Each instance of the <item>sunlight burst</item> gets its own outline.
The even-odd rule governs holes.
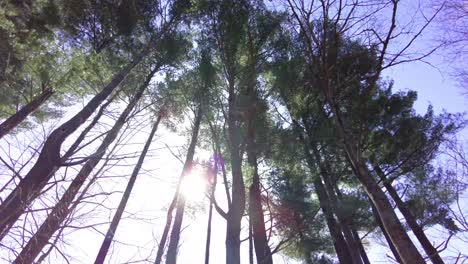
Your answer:
[[[207,185],[206,178],[202,169],[197,168],[193,168],[191,172],[185,176],[181,184],[181,192],[184,196],[186,200],[195,202],[199,202],[203,200]]]

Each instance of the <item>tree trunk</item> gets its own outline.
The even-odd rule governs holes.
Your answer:
[[[253,169],[253,174],[252,183],[249,189],[249,220],[251,224],[252,230],[253,241],[257,263],[269,264],[273,263],[271,250],[269,246],[266,234],[265,223],[263,212],[261,192],[260,185],[260,181],[258,173],[257,159],[256,154],[256,147],[253,140],[249,140],[248,152],[248,156],[249,164]]]
[[[346,242],[341,231],[340,227],[334,218],[333,213],[330,207],[330,201],[324,186],[320,178],[314,179],[314,187],[318,197],[320,206],[325,217],[330,234],[332,237],[335,250],[340,263],[343,264],[352,264],[352,260],[350,252]],[[299,125],[297,121],[293,120],[294,129],[302,143],[307,163],[311,170],[313,170],[314,166],[313,158],[309,149],[309,145],[306,141]]]
[[[137,177],[141,168],[147,153],[162,117],[162,113],[160,113],[153,127],[137,162],[131,176],[122,198],[119,204],[117,211],[114,216],[105,237],[95,261],[95,264],[103,263],[105,259],[114,236],[121,218],[124,211]]]
[[[23,121],[32,113],[36,111],[44,102],[54,94],[53,90],[48,89],[44,89],[41,94],[34,98],[32,101],[28,103],[17,112],[0,124],[0,139],[6,135]]]
[[[21,215],[25,208],[34,200],[51,177],[61,164],[61,159],[60,154],[61,146],[65,139],[86,121],[99,106],[115,89],[121,83],[134,67],[138,64],[149,54],[154,43],[150,42],[142,52],[130,63],[117,74],[113,78],[103,89],[90,100],[86,106],[73,117],[52,132],[46,140],[37,160],[35,164],[0,206],[0,233],[6,232]]]
[[[424,250],[430,259],[434,264],[443,264],[444,262],[440,256],[438,252],[434,247],[425,234],[421,226],[418,224],[416,219],[400,197],[396,190],[394,189],[392,185],[387,179],[385,174],[377,163],[373,162],[374,169],[381,179],[385,187],[392,198],[396,202],[397,207],[404,217],[408,225],[418,240],[421,244]]]
[[[358,179],[364,187],[372,202],[375,206],[382,220],[384,226],[396,248],[404,264],[422,264],[426,263],[406,232],[386,196],[370,173],[357,148],[359,146],[352,136],[346,132],[341,115],[336,105],[331,104],[332,109],[336,122],[336,128],[342,139],[347,156]]]
[[[375,207],[370,200],[370,198],[369,197],[369,201],[370,203],[372,208],[372,212],[374,216],[375,220],[377,224],[380,228],[386,240],[388,245],[394,256],[396,261],[399,263],[403,263],[402,262],[399,255],[388,234],[384,227],[379,215]]]
[[[320,179],[314,180],[314,185],[317,195],[319,199],[320,206],[324,215],[331,235],[333,240],[334,247],[338,257],[340,264],[349,264],[353,263],[351,255],[345,239],[344,238],[341,232],[340,227],[337,223],[334,217],[331,209],[329,205],[330,201],[326,192],[325,187]]]
[[[254,172],[254,183],[250,186],[249,191],[249,216],[252,222],[252,232],[255,251],[256,255],[257,263],[271,264],[273,263],[271,250],[268,244],[266,233],[265,224],[262,205],[261,198],[261,193],[259,181],[257,172]]]
[[[371,264],[364,247],[362,242],[358,233],[352,224],[349,227],[357,244],[359,251],[361,257],[364,264]]]
[[[226,264],[240,264],[240,242],[241,220],[244,212],[245,206],[245,195],[244,182],[242,178],[241,161],[239,157],[231,157],[232,169],[232,175],[233,179],[232,190],[232,204],[227,216],[226,239]],[[232,150],[230,154],[239,155],[238,153],[232,153]]]
[[[346,223],[346,227],[350,230],[359,249],[360,255],[362,260],[364,264],[370,264],[370,261],[368,257],[359,234],[356,229],[354,225],[351,220],[351,223]],[[333,185],[333,189],[335,190],[338,200],[338,201],[342,202],[343,201],[343,197],[341,192],[335,182]],[[326,161],[327,168],[330,168],[329,163],[328,165]]]
[[[254,260],[253,240],[252,221],[249,216],[249,227],[248,225],[249,231],[248,239],[249,245],[248,243],[249,250],[248,255],[249,253],[249,264],[254,264]]]
[[[28,242],[16,259],[16,263],[32,263],[42,249],[48,242],[51,237],[58,229],[69,213],[69,209],[76,195],[92,171],[104,155],[107,149],[116,138],[118,133],[125,123],[128,116],[139,100],[142,96],[152,77],[156,71],[156,69],[152,71],[138,91],[121,114],[114,125],[103,140],[101,144],[96,151],[84,165],[73,180],[60,200],[53,209],[39,229]]]
[[[208,180],[210,194],[209,213],[208,217],[207,230],[207,234],[205,250],[205,264],[209,264],[210,254],[211,235],[212,225],[213,204],[214,200],[217,181],[218,167],[220,162],[224,162],[218,157],[220,157],[217,151],[215,150],[217,149],[216,142],[217,142],[215,139],[215,143],[213,146],[213,161],[214,163],[213,172],[214,173],[209,175]],[[214,133],[212,137],[215,137]],[[209,177],[213,177],[212,179]],[[210,126],[211,128],[211,123]]]
[[[112,103],[119,93],[119,91],[118,91],[110,98],[103,104],[101,106],[93,119],[87,127],[82,131],[78,137],[62,157],[62,162],[64,162],[73,155],[78,148],[79,146],[85,138],[88,133],[97,123],[102,116],[104,112],[104,111],[110,103]]]
[[[212,218],[213,208],[213,203],[211,199],[210,201],[208,218],[207,231],[207,235],[205,249],[205,264],[209,264],[210,251],[211,233]]]
[[[328,197],[329,206],[332,213],[336,215],[338,219],[339,224],[344,235],[349,254],[350,254],[352,263],[358,264],[362,263],[359,246],[348,225],[349,220],[342,214],[341,210],[338,205],[338,200],[335,191],[334,184],[330,181],[331,173],[327,168],[322,162],[320,154],[315,144],[311,139],[309,144],[314,155],[315,159],[320,171],[321,177],[325,183],[325,187]]]
[[[253,241],[257,263],[268,264],[273,264],[272,253],[267,240],[264,216],[263,212],[261,190],[260,180],[258,172],[258,167],[257,154],[258,148],[256,144],[256,132],[255,125],[252,119],[258,113],[253,109],[257,102],[254,91],[255,84],[251,86],[251,108],[249,112],[250,116],[248,116],[246,120],[247,128],[247,156],[249,165],[253,169],[252,174],[252,183],[249,189],[249,220],[251,224],[252,230]],[[256,83],[252,80],[253,84]]]
[[[242,171],[242,154],[240,142],[240,129],[238,123],[238,117],[237,108],[235,103],[234,84],[234,80],[229,80],[229,109],[228,126],[229,148],[231,159],[232,189],[232,196],[231,205],[227,214],[226,225],[226,238],[225,242],[226,246],[226,264],[240,264],[240,241],[241,221],[245,208],[245,188]]]
[[[101,105],[101,106],[98,112],[89,125],[81,132],[80,136],[76,139],[72,145],[67,151],[62,158],[62,162],[64,162],[71,156],[81,143],[84,139],[88,132],[91,130],[101,117],[104,110],[111,102],[113,98],[110,98],[105,104]],[[0,242],[7,234],[10,227],[15,223],[11,221],[8,225],[4,230],[6,230],[4,232],[0,232]]]
[[[303,253],[303,257],[304,259],[306,264],[315,264],[312,260],[311,256],[310,251],[306,250],[305,249]],[[299,235],[300,241],[303,242],[304,240],[304,236],[301,230],[299,233]],[[347,262],[345,262],[340,262],[340,264],[343,264]]]
[[[166,245],[167,239],[172,223],[172,215],[176,205],[177,197],[179,192],[180,186],[180,181],[179,183],[176,192],[172,201],[168,209],[166,220],[166,224],[162,235],[158,246],[157,256],[156,257],[155,264],[160,264],[163,256],[165,247]]]
[[[173,229],[172,227],[169,243],[166,260],[166,264],[175,264],[176,262],[181,230],[183,219],[185,207],[185,199],[184,194],[179,192],[176,204],[176,214],[174,220]],[[198,139],[199,130],[202,117],[202,106],[200,105],[196,114],[194,127],[192,131],[192,136],[190,144],[188,150],[181,177],[182,182],[187,176],[190,177],[190,173],[193,165],[193,158],[195,153],[195,149]]]

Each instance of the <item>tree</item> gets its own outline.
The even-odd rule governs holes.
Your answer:
[[[159,124],[164,114],[164,110],[161,110],[161,113],[159,113],[148,138],[138,160],[137,164],[135,166],[130,179],[126,188],[123,196],[119,204],[118,209],[113,218],[110,226],[107,232],[98,254],[96,258],[95,263],[103,263],[107,254],[109,248],[111,244],[120,220],[124,211],[137,177],[153,138],[157,130]]]
[[[239,70],[239,51],[241,40],[245,35],[245,24],[247,20],[247,12],[243,3],[227,0],[220,2],[215,2],[207,1],[203,7],[202,14],[206,14],[204,18],[208,22],[209,29],[215,42],[227,83],[228,89],[227,88],[228,100],[227,111],[224,117],[227,123],[227,127],[229,156],[231,168],[232,182],[232,197],[226,217],[227,224],[226,231],[226,264],[235,264],[240,263],[240,241],[241,221],[245,208],[245,187],[242,170],[242,166],[243,148],[241,140],[241,126],[242,122],[239,110],[238,78]]]
[[[76,195],[83,185],[88,177],[104,155],[106,151],[111,144],[117,137],[118,133],[125,123],[130,113],[134,108],[142,96],[145,90],[149,84],[153,76],[159,68],[159,66],[155,66],[150,72],[146,79],[137,91],[135,95],[130,101],[102,142],[93,155],[88,159],[70,185],[58,203],[54,207],[52,211],[36,233],[19,255],[17,261],[21,263],[25,262],[26,263],[33,262],[54,233],[58,230],[60,226],[70,212],[69,209],[74,200]]]
[[[384,61],[390,41],[394,39],[398,6],[398,1],[389,2],[391,17],[388,30],[382,37],[378,34],[379,30],[371,30],[378,38],[375,44],[371,44],[371,53],[378,54],[367,64],[368,68],[361,72],[355,72],[354,78],[338,80],[334,79],[341,65],[345,66],[347,61],[342,58],[341,48],[343,44],[342,37],[352,30],[352,26],[347,28],[348,23],[353,23],[353,13],[357,12],[354,8],[350,10],[344,9],[341,3],[336,7],[337,11],[335,16],[332,6],[322,1],[319,5],[323,19],[318,25],[309,19],[315,9],[311,3],[309,7],[301,9],[299,5],[292,1],[288,1],[289,6],[300,27],[305,54],[309,62],[311,73],[316,80],[316,87],[322,92],[324,99],[334,118],[336,127],[351,165],[358,179],[362,183],[379,213],[383,222],[384,226],[398,251],[403,262],[424,263],[423,259],[405,231],[387,198],[371,174],[361,154],[360,132],[356,129],[363,126],[358,123],[352,124],[343,110],[347,106],[342,99],[346,94],[347,88],[352,83],[358,81],[366,82],[367,86],[360,93],[360,102],[366,102],[374,92],[381,71],[397,63],[401,56],[411,45],[411,41],[384,65]],[[370,17],[379,13],[371,6],[368,12]],[[413,41],[424,30],[425,26],[414,34]],[[353,128],[357,133],[352,133]],[[344,20],[340,20],[343,14]],[[360,6],[353,4],[356,8]]]
[[[26,117],[39,108],[39,106],[43,104],[53,93],[51,90],[46,88],[41,94],[36,97],[29,103],[20,109],[20,110],[0,124],[0,138],[7,134],[14,128],[18,126]]]
[[[51,133],[44,145],[36,163],[20,183],[18,187],[10,194],[0,206],[0,215],[2,220],[0,222],[0,229],[3,234],[18,218],[25,207],[29,205],[32,200],[37,197],[37,194],[47,182],[55,170],[61,165],[60,152],[60,148],[64,140],[76,130],[98,107],[114,90],[125,78],[129,74],[131,70],[150,54],[155,46],[162,41],[167,40],[168,32],[169,34],[173,25],[171,20],[171,24],[162,25],[160,35],[154,35],[141,53],[139,54],[117,74],[111,80],[99,93],[92,98],[84,108],[73,117]],[[179,19],[176,16],[175,20]]]

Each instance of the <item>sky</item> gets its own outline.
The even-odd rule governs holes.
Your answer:
[[[182,164],[165,148],[166,144],[173,147],[173,151],[177,153],[177,147],[181,147],[186,144],[187,137],[175,134],[162,128],[158,133],[151,148],[151,156],[146,159],[143,168],[146,172],[139,177],[132,194],[125,216],[132,214],[134,218],[144,218],[148,221],[125,218],[121,223],[117,231],[116,240],[122,242],[133,245],[138,245],[144,248],[138,249],[132,246],[113,243],[112,253],[108,258],[108,263],[123,263],[148,257],[154,259],[156,243],[162,233],[165,221],[167,207],[173,196],[176,181],[181,173]],[[429,104],[433,105],[436,113],[446,110],[450,112],[462,112],[468,110],[466,106],[466,97],[461,96],[461,92],[456,83],[445,74],[424,63],[402,64],[383,73],[395,81],[395,90],[402,90],[412,89],[418,91],[418,100],[415,107],[419,113],[424,113]],[[202,263],[204,259],[207,218],[207,207],[198,212],[193,211],[201,209],[199,204],[189,201],[189,207],[194,207],[184,219],[184,226],[179,253],[179,263]],[[102,236],[90,229],[66,235],[73,249],[68,251],[73,253],[77,258],[75,263],[91,263],[102,241]],[[225,222],[218,214],[214,212],[211,248],[211,263],[219,263],[224,261],[224,250]],[[387,248],[380,245],[384,243],[380,237],[369,240],[368,252],[373,263],[391,263],[385,256],[388,252]],[[149,125],[145,131],[134,136],[132,140],[138,144],[132,145],[131,149],[136,152],[143,144],[149,131]],[[118,189],[123,190],[125,182],[113,180],[109,184],[109,189]],[[279,254],[275,258],[275,263],[298,263]],[[218,183],[217,194],[221,206],[225,205],[222,185]],[[120,198],[120,194],[113,194],[106,203],[114,206]],[[242,255],[243,263],[248,262],[246,241],[242,245]],[[208,156],[207,152],[197,149],[197,159],[206,160]],[[440,241],[439,233],[432,231],[429,238],[434,241]],[[113,215],[108,212],[106,216],[110,219]],[[105,230],[108,226],[102,226],[100,230]],[[242,238],[246,237],[245,231]]]
[[[175,153],[187,143],[187,135],[179,135],[161,127],[157,133],[150,150],[150,155],[146,158],[140,174],[133,191],[124,218],[119,225],[115,238],[118,242],[112,244],[111,253],[107,259],[107,263],[127,263],[148,258],[152,261],[156,254],[157,242],[163,230],[167,208],[174,194],[175,186],[182,169],[182,165],[165,146],[170,146]],[[432,65],[420,62],[402,64],[386,70],[383,74],[384,78],[389,78],[395,81],[395,90],[415,90],[419,93],[415,106],[417,112],[423,114],[431,103],[436,113],[440,113],[445,110],[452,113],[468,111],[467,97],[462,95],[463,90],[450,74],[451,61],[447,61],[448,56],[442,52],[429,58],[428,62]],[[189,209],[184,219],[179,258],[179,263],[202,263],[204,258],[207,218],[207,208],[200,202],[188,201]],[[101,224],[94,229],[78,230],[69,230],[65,236],[67,244],[66,251],[72,258],[72,263],[89,263],[93,262],[102,241],[103,236],[95,230],[106,232],[108,224]],[[224,257],[225,221],[214,211],[210,263],[223,263]],[[123,191],[126,183],[125,178],[114,178],[115,174],[129,174],[137,158],[118,162],[112,171],[107,173],[108,178],[101,182],[99,188],[107,191],[118,190]],[[102,218],[111,220],[114,211],[106,209],[105,205],[112,209],[119,202],[122,192],[113,194],[101,201],[102,205],[83,217],[88,221],[99,223]],[[150,129],[151,119],[147,118],[145,127],[140,133],[129,135],[128,142],[132,144],[124,147],[119,152],[136,154],[142,148]],[[384,255],[389,252],[386,248],[379,246],[380,239],[370,239],[369,255],[373,263],[390,263]],[[415,48],[423,49],[433,44],[429,41],[438,33],[434,30],[428,33],[422,42],[418,42]],[[217,195],[222,208],[225,204],[222,185],[218,182]],[[279,254],[275,256],[275,263],[297,263]],[[248,263],[246,241],[242,245],[242,263]],[[210,155],[205,151],[197,150],[196,158],[206,160]],[[439,241],[440,237],[436,229],[429,231],[431,239]],[[64,119],[75,112],[72,108]],[[467,132],[463,131],[462,136],[466,139]],[[187,131],[189,130],[188,123],[184,122]],[[247,237],[244,231],[241,239]],[[460,247],[455,241],[453,247]],[[2,142],[2,149],[5,150],[5,146]],[[57,259],[53,254],[51,259]]]

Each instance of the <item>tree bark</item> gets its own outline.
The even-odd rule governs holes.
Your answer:
[[[248,255],[249,253],[249,264],[254,264],[254,257],[253,240],[252,222],[252,221],[249,216],[249,224],[248,229],[249,227],[249,234],[248,239],[249,245],[248,243],[249,250]]]
[[[402,262],[398,253],[386,230],[385,229],[378,213],[375,207],[370,200],[370,198],[369,197],[369,201],[371,205],[373,214],[377,224],[380,228],[386,240],[388,245],[394,256],[396,261],[399,263],[403,263]]]
[[[64,140],[86,121],[99,106],[115,89],[125,78],[135,66],[141,62],[150,52],[154,44],[152,40],[145,48],[135,59],[114,76],[110,82],[97,94],[90,100],[86,106],[73,117],[52,132],[46,140],[37,160],[35,164],[21,181],[17,187],[12,191],[0,206],[0,233],[7,232],[12,225],[19,218],[26,207],[34,200],[51,177],[61,164],[60,150]]]
[[[186,198],[185,200],[184,194],[179,192],[178,195],[176,205],[176,213],[173,226],[171,232],[167,254],[166,260],[166,264],[176,264],[177,255],[180,237],[180,234],[183,220]],[[192,132],[192,136],[190,144],[188,150],[181,177],[182,182],[187,176],[190,177],[189,173],[190,173],[193,166],[193,158],[195,153],[195,149],[198,139],[199,130],[202,117],[202,106],[200,105],[196,114],[194,126]]]
[[[177,197],[180,187],[180,181],[179,183],[176,192],[172,201],[168,209],[167,215],[166,218],[166,222],[165,227],[158,246],[157,256],[156,257],[155,264],[160,264],[163,256],[165,247],[166,245],[168,235],[172,224],[172,220],[173,216],[172,215],[176,205]]]
[[[28,242],[16,259],[16,263],[32,263],[52,236],[60,227],[60,226],[70,212],[69,208],[80,188],[104,155],[107,149],[116,138],[118,133],[125,123],[128,116],[139,100],[142,96],[156,70],[155,68],[148,77],[135,95],[131,100],[116,122],[103,140],[101,144],[96,151],[92,154],[90,158],[83,166],[62,197],[52,210],[37,232],[34,235]]]
[[[102,116],[104,112],[104,111],[110,103],[112,103],[119,93],[119,91],[116,92],[116,93],[103,104],[100,107],[93,119],[87,127],[82,131],[78,137],[62,157],[62,162],[64,162],[73,155],[78,148],[79,146],[85,138],[88,133],[97,123]]]
[[[216,141],[215,139],[215,143],[213,146],[213,161],[214,163],[213,172],[214,173],[209,175],[208,180],[210,185],[209,187],[210,195],[209,210],[207,228],[207,235],[205,249],[205,264],[209,264],[210,254],[211,235],[212,225],[213,204],[214,202],[215,193],[217,182],[217,178],[219,163],[224,161],[222,161],[219,157],[220,157],[217,151]],[[214,133],[212,136],[215,137]],[[211,128],[211,123],[210,126]]]
[[[211,234],[212,217],[213,209],[213,203],[211,199],[210,201],[208,218],[207,231],[207,235],[205,249],[205,264],[209,264],[210,252]]]
[[[320,179],[314,180],[314,185],[317,195],[319,199],[320,206],[324,215],[331,235],[333,240],[334,247],[338,257],[340,264],[350,264],[354,262],[349,251],[348,246],[339,226],[334,217],[331,209],[329,204],[330,202],[328,196],[326,192],[325,187]]]
[[[241,221],[245,208],[245,188],[242,171],[242,153],[240,143],[240,129],[238,123],[238,116],[234,91],[234,80],[230,80],[229,96],[228,125],[229,148],[231,159],[232,189],[232,196],[231,205],[227,214],[226,225],[226,238],[225,242],[226,246],[226,264],[240,264],[240,241]]]
[[[251,224],[252,230],[253,241],[257,263],[268,264],[273,264],[272,253],[267,240],[264,216],[263,212],[261,191],[260,178],[258,172],[258,164],[257,157],[258,147],[256,143],[256,130],[253,118],[258,114],[255,107],[257,104],[257,99],[255,93],[255,71],[254,66],[250,73],[251,75],[251,82],[249,86],[250,104],[249,110],[246,114],[247,134],[247,153],[248,163],[252,169],[252,183],[249,188],[249,220]]]
[[[253,168],[252,183],[249,189],[249,219],[252,230],[253,241],[257,263],[269,264],[273,264],[272,253],[267,240],[264,216],[263,212],[261,192],[260,179],[258,173],[258,168],[256,152],[257,148],[254,139],[254,133],[251,122],[249,122],[249,128],[248,137],[249,137],[247,149],[248,149],[248,163]]]
[[[43,103],[51,97],[55,93],[50,89],[44,89],[41,94],[34,98],[32,101],[28,103],[17,112],[0,124],[0,140],[4,136],[8,134],[10,131],[16,127],[23,121],[32,113],[36,111]]]
[[[422,246],[424,250],[430,259],[432,263],[437,264],[443,264],[444,262],[440,256],[436,248],[434,247],[425,234],[421,226],[418,224],[416,219],[412,213],[405,204],[397,192],[392,185],[387,179],[385,174],[377,163],[373,162],[374,169],[381,179],[383,183],[389,194],[395,202],[399,210],[402,214],[406,221],[408,225]]]
[[[349,227],[357,244],[361,258],[364,264],[371,264],[364,247],[362,242],[358,233],[352,224]]]
[[[122,216],[136,180],[145,158],[152,141],[162,117],[162,113],[160,113],[152,129],[138,160],[133,171],[124,193],[117,210],[113,218],[110,226],[107,232],[97,256],[95,262],[95,264],[103,263],[105,259],[114,236],[116,232],[117,228]]]
[[[255,169],[253,182],[249,189],[249,216],[252,222],[252,231],[253,239],[257,262],[258,263],[273,264],[272,253],[267,241],[266,232],[263,211],[261,199],[261,194],[258,174]]]
[[[306,250],[305,249],[303,253],[303,257],[304,259],[306,264],[315,264],[312,260],[311,256],[310,251]],[[299,233],[299,235],[300,241],[304,241],[304,236],[301,230]],[[343,262],[343,264],[345,263],[347,262]],[[339,263],[341,264],[341,262]]]

